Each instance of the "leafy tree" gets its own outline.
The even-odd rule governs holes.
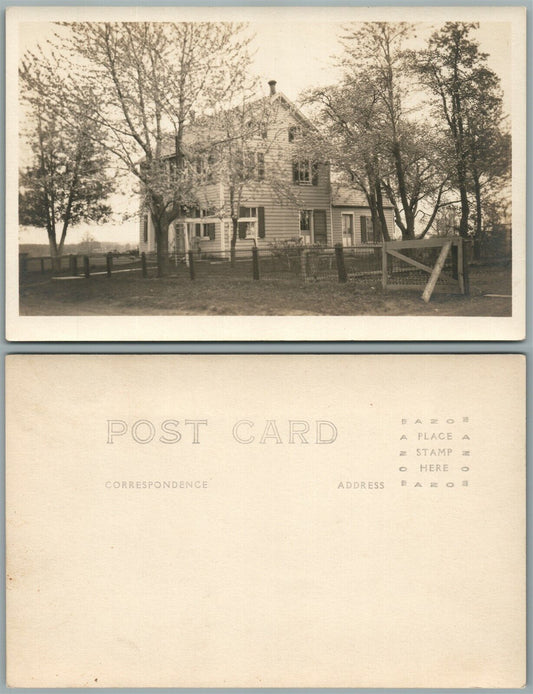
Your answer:
[[[53,266],[57,269],[69,228],[81,222],[88,221],[100,222],[106,220],[112,212],[106,200],[113,188],[108,169],[109,159],[107,152],[99,143],[101,132],[95,123],[81,110],[67,115],[61,89],[57,82],[58,76],[48,69],[46,60],[41,53],[27,56],[20,70],[23,104],[27,116],[26,141],[29,146],[31,163],[20,171],[19,202],[19,223],[46,229],[48,237]]]
[[[98,23],[84,22],[66,25],[71,37],[64,45],[69,49],[74,81],[74,92],[65,96],[70,101],[85,105],[95,123],[105,131],[104,144],[127,171],[137,179],[143,198],[143,207],[149,211],[154,225],[157,250],[158,274],[165,275],[168,268],[168,245],[169,225],[183,213],[184,208],[196,204],[195,182],[197,174],[194,162],[197,153],[193,138],[187,136],[196,115],[209,114],[215,105],[241,90],[249,61],[247,47],[249,40],[241,35],[245,25],[225,22],[171,23]]]
[[[511,158],[511,137],[506,128],[505,119],[502,112],[502,96],[498,77],[492,71],[483,66],[477,72],[474,81],[475,87],[467,111],[467,138],[469,150],[469,170],[475,207],[473,236],[476,250],[479,246],[484,230],[484,210],[495,198],[499,198],[502,189],[506,189],[510,172]]]
[[[424,84],[434,97],[434,112],[445,124],[450,145],[449,171],[460,197],[461,213],[459,224],[459,234],[465,238],[471,234],[471,209],[470,194],[473,190],[475,201],[475,235],[482,232],[482,190],[496,179],[505,177],[509,167],[509,138],[503,129],[502,102],[498,76],[487,66],[487,54],[480,51],[479,43],[471,37],[471,33],[478,25],[474,23],[449,22],[432,34],[427,49],[413,56],[413,62]]]
[[[409,64],[402,44],[411,35],[412,27],[405,23],[372,22],[351,25],[343,39],[345,54],[341,62],[345,74],[339,86],[314,91],[307,95],[307,100],[319,106],[319,118],[326,140],[335,143],[331,154],[334,165],[344,171],[349,182],[365,194],[370,208],[374,227],[383,239],[388,240],[392,231],[386,228],[384,209],[387,201],[393,206],[396,226],[400,229],[403,239],[413,239],[417,234],[417,214],[421,207],[429,211],[417,237],[424,237],[433,224],[438,209],[448,203],[446,197],[449,187],[448,177],[441,164],[442,150],[442,138],[435,129],[428,138],[428,125],[417,122],[406,105],[409,86],[406,80]]]
[[[304,97],[304,103],[315,108],[314,121],[318,127],[318,132],[307,133],[306,141],[308,149],[320,154],[328,160],[341,175],[341,182],[362,192],[366,197],[370,210],[374,230],[386,240],[390,238],[385,219],[384,208],[382,174],[384,163],[382,148],[382,139],[380,107],[370,84],[364,80],[358,81],[353,79],[344,81],[338,86],[332,86],[308,91]]]

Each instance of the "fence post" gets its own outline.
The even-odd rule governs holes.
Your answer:
[[[307,255],[308,253],[307,249],[300,249],[300,269],[301,277],[305,283],[307,280]]]
[[[252,270],[253,280],[260,280],[259,263],[258,248],[254,246],[252,249]]]
[[[463,292],[465,296],[470,296],[469,274],[469,270],[470,250],[469,242],[465,242],[465,240],[461,238],[462,252],[462,264],[461,262],[463,278],[464,292]]]
[[[69,258],[69,262],[71,275],[76,276],[77,276],[78,272],[77,263],[77,256],[75,255],[70,255]]]
[[[41,274],[43,274],[45,273],[44,258],[40,258],[40,264]]]
[[[342,244],[335,244],[335,254],[338,276],[338,280],[341,284],[347,282],[347,276],[345,264],[344,253]]]
[[[464,260],[463,238],[459,237],[456,244],[452,245],[452,277],[457,280],[460,290],[463,295],[465,294],[464,276],[463,272]],[[455,256],[453,252],[455,248]]]
[[[107,276],[111,278],[113,263],[113,257],[111,252],[109,252],[106,257],[106,266]]]
[[[382,240],[382,288],[386,290],[388,279],[388,268],[387,247],[387,242]]]
[[[194,255],[192,250],[188,250],[189,265],[190,280],[195,280],[195,270],[194,259]]]
[[[142,276],[143,278],[147,278],[147,270],[146,253],[142,251],[141,256],[141,262]]]
[[[461,245],[462,239],[460,238],[458,244],[452,243],[451,251],[452,269],[452,278],[459,281],[460,274],[459,261],[459,246]]]
[[[21,277],[25,275],[27,271],[27,254],[19,254],[19,274]]]
[[[85,279],[90,277],[90,265],[89,256],[83,256],[84,270]]]

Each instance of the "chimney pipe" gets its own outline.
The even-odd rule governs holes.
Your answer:
[[[270,80],[268,83],[268,84],[270,88],[270,93],[271,95],[275,95],[276,93],[276,84],[277,84],[276,80]]]

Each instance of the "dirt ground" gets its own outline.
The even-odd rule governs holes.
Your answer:
[[[446,291],[436,291],[427,305],[420,299],[422,290],[396,290],[383,292],[377,279],[376,286],[359,286],[352,282],[341,284],[330,281],[303,283],[299,281],[263,280],[256,282],[247,278],[205,277],[192,281],[183,277],[153,278],[144,279],[136,272],[117,274],[109,278],[103,275],[86,278],[57,280],[36,274],[29,275],[21,287],[20,298],[20,315],[64,315],[362,315],[375,316],[386,315],[403,316],[426,315],[459,316],[511,316],[511,266],[481,266],[471,268],[470,277],[471,295],[466,297]]]

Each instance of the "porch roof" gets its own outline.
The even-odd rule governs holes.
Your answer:
[[[333,184],[332,187],[332,207],[363,207],[368,208],[368,203],[365,195],[361,191],[345,186],[340,186]],[[393,206],[385,204],[384,207],[391,207]]]

